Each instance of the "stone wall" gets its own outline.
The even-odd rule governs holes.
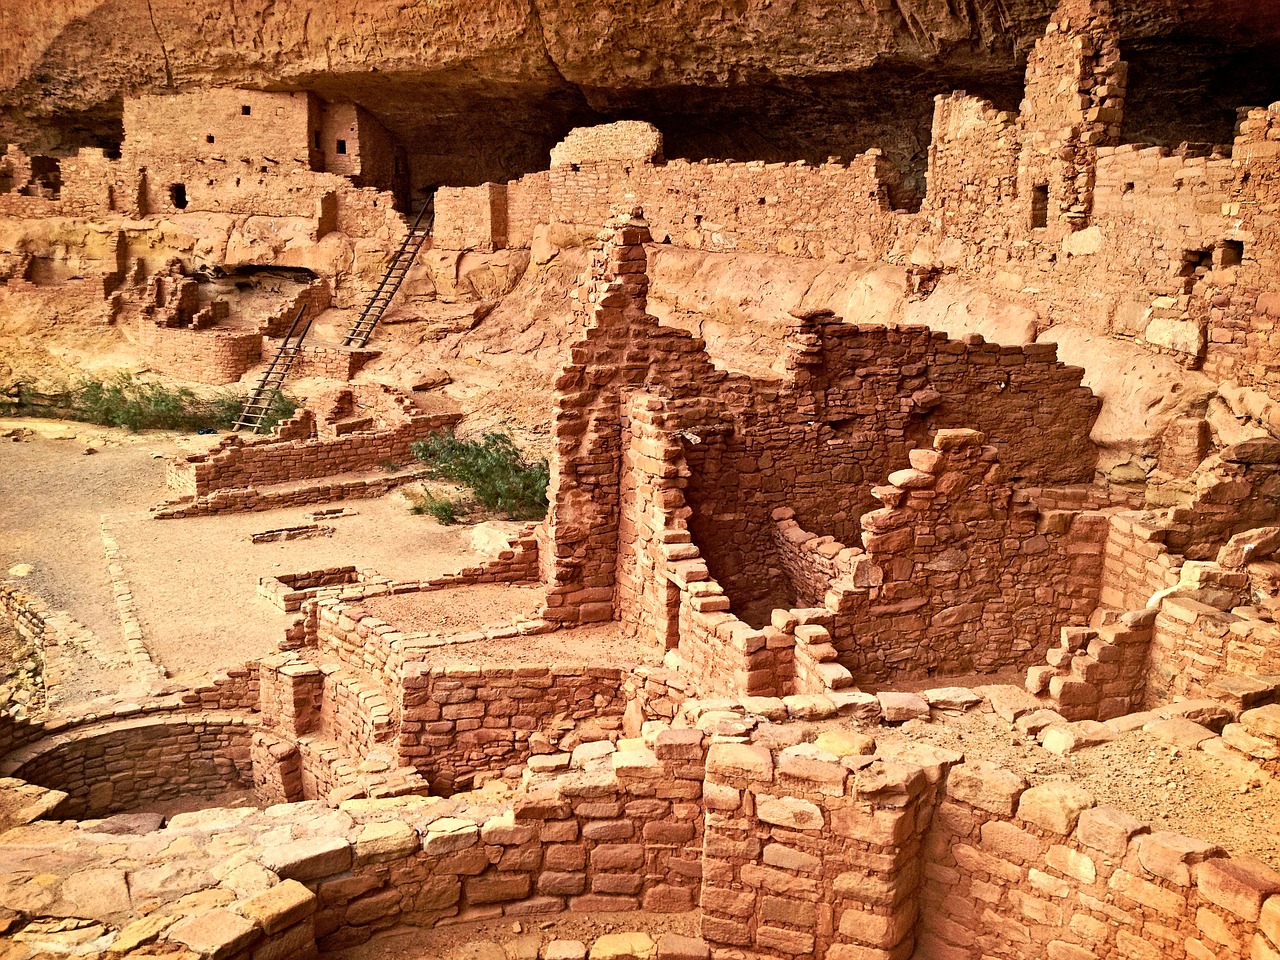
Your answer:
[[[703,937],[715,943],[748,948],[764,956],[861,957],[905,958],[912,954],[918,905],[915,893],[922,878],[921,843],[929,827],[937,790],[920,766],[877,756],[864,757],[854,771],[814,745],[804,744],[774,752],[755,744],[712,743],[707,757],[704,802],[706,813],[701,904]]]
[[[218,490],[245,488],[327,477],[347,472],[371,469],[387,462],[412,462],[412,444],[452,425],[457,419],[457,414],[428,414],[406,407],[400,411],[385,410],[385,422],[379,422],[371,429],[335,437],[311,437],[307,439],[269,440],[245,443],[239,436],[230,437],[208,454],[193,456],[170,467],[168,483],[171,487],[196,497],[204,497]]]
[[[651,163],[662,159],[663,140],[660,131],[651,124],[641,121],[622,121],[586,128],[576,128],[551,151],[551,167],[602,161],[632,160]]]
[[[630,205],[642,208],[655,238],[706,250],[779,253],[803,256],[845,255],[877,260],[891,245],[896,215],[891,212],[888,183],[890,176],[878,151],[870,151],[845,164],[691,161],[677,160],[658,166],[623,161],[595,160],[572,166],[553,166],[550,175],[550,222],[590,225],[602,222],[613,208]]]
[[[507,201],[507,244],[513,248],[528,248],[532,245],[536,228],[548,222],[551,208],[551,175],[549,171],[527,175],[506,185]]]
[[[180,380],[212,385],[237,383],[246,372],[261,362],[263,339],[259,332],[230,332],[162,327],[143,315],[136,323],[137,341],[152,368],[167,376]]]
[[[1262,865],[1244,858],[1232,859],[1212,844],[1153,829],[1117,809],[1097,806],[1088,792],[1068,782],[1050,782],[1031,787],[1019,776],[982,761],[970,761],[952,771],[924,847],[925,879],[921,896],[921,939],[931,945],[925,955],[958,959],[1041,957],[1084,959],[1108,956],[1155,958],[1266,957],[1276,953],[1280,876]]]
[[[434,790],[448,794],[478,786],[477,773],[510,771],[529,760],[531,756],[558,753],[560,738],[580,719],[613,720],[620,729],[624,705],[622,685],[623,671],[617,668],[576,665],[542,666],[509,666],[488,662],[472,665],[433,667],[429,664],[411,664],[404,678],[403,722],[400,737],[400,754],[429,780]]]
[[[1100,806],[1072,782],[1049,778],[1033,786],[1015,772],[922,743],[882,749],[861,729],[821,727],[812,743],[794,721],[830,719],[847,705],[872,726],[895,695],[845,697],[809,696],[778,700],[686,702],[672,723],[648,723],[639,738],[581,744],[572,754],[542,757],[512,794],[478,803],[418,796],[345,799],[338,808],[311,802],[287,808],[198,811],[175,815],[156,836],[164,864],[153,863],[148,842],[103,846],[100,834],[73,823],[46,823],[18,833],[24,856],[41,858],[40,891],[73,914],[106,923],[116,955],[132,955],[117,927],[132,919],[127,905],[146,899],[148,916],[169,917],[182,899],[188,917],[149,935],[212,956],[239,957],[238,946],[305,925],[270,954],[289,960],[352,946],[389,927],[503,919],[504,925],[563,913],[700,911],[700,933],[708,946],[775,960],[803,955],[822,960],[1047,956],[1067,960],[1109,957],[1269,957],[1280,934],[1280,873],[1203,841],[1156,830],[1118,810]],[[191,912],[192,895],[215,884],[206,847],[181,838],[211,834],[246,857],[240,869],[264,868],[274,876],[248,892],[224,882],[233,895]],[[288,745],[263,732],[252,749],[288,793]],[[125,900],[101,899],[104,882],[129,873]],[[89,889],[78,876],[91,861],[101,874]]]
[[[442,187],[435,192],[435,207],[432,235],[433,248],[452,250],[472,249],[490,251],[505,247],[508,242],[508,191],[506,185],[487,183],[480,186],[468,188]]]
[[[1190,597],[1171,596],[1164,599],[1155,618],[1150,650],[1147,683],[1147,705],[1164,705],[1179,696],[1192,698],[1222,695],[1223,685],[1244,678],[1270,677],[1280,673],[1280,632],[1274,622],[1223,610]]]
[[[1002,463],[980,433],[964,430],[939,430],[932,450],[912,451],[910,469],[895,472],[874,493],[885,506],[861,517],[864,558],[851,559],[847,576],[823,600],[835,615],[831,633],[840,661],[857,679],[922,676],[938,672],[986,672],[1038,662],[1062,626],[1086,620],[1096,606],[1106,525],[1103,517],[1080,514],[1052,526],[1042,523],[1037,508],[1014,495]]]
[[[46,749],[26,748],[36,755],[12,769],[11,775],[66,791],[69,797],[58,807],[58,817],[79,819],[103,817],[161,801],[189,797],[212,797],[233,788],[251,788],[250,736],[255,722],[244,715],[212,712],[138,717],[100,724],[58,735]]]

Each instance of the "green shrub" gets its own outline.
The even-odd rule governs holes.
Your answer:
[[[457,511],[457,505],[447,498],[437,497],[428,491],[424,491],[418,495],[411,495],[412,502],[411,511],[414,515],[430,515],[442,525],[453,525],[458,522]]]
[[[189,389],[139,381],[126,372],[106,379],[83,378],[60,390],[41,394],[23,384],[15,398],[0,405],[0,411],[14,415],[67,419],[132,430],[157,429],[192,431],[203,429],[230,429],[239,417],[245,398],[230,391],[222,391],[208,398],[201,398]],[[297,411],[297,401],[277,392],[263,422],[263,429],[268,429]]]
[[[451,433],[437,433],[413,445],[413,453],[427,465],[432,477],[451,481],[471,488],[477,501],[488,510],[517,519],[534,519],[544,517],[547,509],[546,487],[549,481],[549,466],[545,459],[530,462],[525,459],[509,436],[492,432],[477,440],[464,440]]]

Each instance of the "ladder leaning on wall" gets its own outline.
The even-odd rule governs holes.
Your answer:
[[[344,339],[343,345],[349,347],[364,347],[390,304],[431,230],[434,214],[434,197],[430,197],[420,211],[370,299]]]
[[[303,324],[303,319],[307,312],[307,304],[302,304],[283,340],[259,382],[250,394],[232,430],[237,431],[247,429],[254,433],[259,432],[265,418],[281,389],[295,360],[300,352],[302,344],[311,326],[310,317]]]

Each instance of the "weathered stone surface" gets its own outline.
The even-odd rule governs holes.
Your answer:
[[[988,761],[978,759],[970,761],[952,768],[947,781],[948,795],[983,810],[1005,816],[1012,815],[1017,806],[1018,799],[1029,785],[1025,779]]]
[[[658,955],[658,946],[648,934],[636,932],[607,934],[596,939],[590,949],[589,960],[654,960]]]
[[[311,838],[292,841],[268,848],[263,855],[263,863],[282,878],[303,881],[312,880],[341,873],[350,867],[352,860],[351,847],[347,842],[338,838]]]
[[[1046,831],[1064,836],[1070,835],[1076,827],[1080,814],[1094,805],[1093,797],[1088,791],[1071,782],[1051,781],[1031,787],[1021,794],[1017,809],[1018,817]]]

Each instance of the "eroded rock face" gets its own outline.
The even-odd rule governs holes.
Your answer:
[[[903,170],[922,172],[933,94],[963,87],[1014,107],[1021,94],[1021,56],[1041,32],[1053,5],[1049,0],[949,3],[944,0],[906,0],[882,5],[821,0],[782,3],[698,0],[676,6],[656,0],[604,6],[584,0],[391,3],[380,0],[286,4],[257,0],[230,5],[212,0],[71,0],[53,5],[16,0],[6,4],[6,37],[0,41],[0,139],[15,139],[44,152],[118,143],[122,95],[236,85],[315,90],[328,99],[351,98],[375,113],[412,154],[415,178],[424,183],[475,183],[506,178],[544,166],[548,149],[574,125],[627,116],[653,120],[666,132],[668,156],[819,160],[880,145]],[[1276,99],[1274,71],[1252,70],[1280,47],[1280,22],[1258,3],[1172,0],[1116,0],[1117,17],[1139,95],[1127,123],[1147,138],[1226,139],[1236,104]],[[1161,115],[1175,92],[1181,119]]]

